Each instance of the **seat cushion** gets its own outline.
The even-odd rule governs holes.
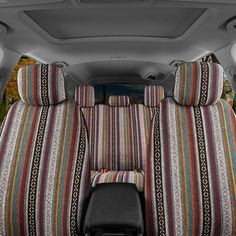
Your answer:
[[[91,171],[91,181],[92,187],[94,187],[98,184],[103,183],[131,183],[135,184],[140,192],[143,192],[144,188],[144,172],[142,171],[110,171],[103,173],[99,171]]]

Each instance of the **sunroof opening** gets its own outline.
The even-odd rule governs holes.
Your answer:
[[[94,8],[72,9],[35,10],[25,12],[28,16],[44,29],[48,34],[57,39],[68,39],[90,37],[119,36],[138,36],[151,37],[174,38],[178,37],[184,34],[199,17],[203,14],[206,9],[202,8],[180,8],[158,7],[147,7],[143,8],[133,7],[127,8],[117,7],[115,8]]]

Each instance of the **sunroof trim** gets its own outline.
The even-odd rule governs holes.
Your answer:
[[[149,42],[159,42],[172,43],[184,40],[185,39],[193,32],[208,18],[212,16],[213,12],[211,9],[202,8],[204,11],[195,22],[192,23],[189,27],[182,35],[175,37],[171,38],[169,37],[151,36],[129,35],[116,35],[102,36],[80,37],[74,38],[60,39],[56,38],[51,35],[45,30],[36,22],[25,13],[27,12],[21,12],[20,15],[21,20],[26,24],[34,31],[49,42],[55,44],[74,44],[84,42],[95,42],[118,41],[137,41],[144,42],[142,41]]]

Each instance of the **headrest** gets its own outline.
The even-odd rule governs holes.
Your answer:
[[[93,107],[95,104],[95,96],[94,87],[89,85],[80,85],[82,86],[78,86],[75,90],[75,101],[80,105],[78,106],[85,107]]]
[[[164,90],[162,86],[152,85],[148,85],[150,86],[145,86],[144,95],[144,105],[148,107],[154,107],[158,106],[162,99],[163,101],[164,97]]]
[[[34,105],[45,106],[58,104],[66,99],[64,80],[64,76],[61,69],[55,65],[40,64],[31,65],[25,66],[19,69],[18,76],[18,86],[19,94],[23,102],[29,105]]]
[[[126,107],[130,105],[130,103],[129,96],[110,96],[109,99],[109,105],[115,107]]]
[[[218,64],[212,63],[201,63],[196,62],[192,63],[181,64],[177,69],[175,81],[174,96],[175,101],[181,105],[185,105],[196,106],[200,105],[203,106],[210,105],[216,103],[220,98],[222,93],[223,85],[223,81],[224,71],[222,67]]]

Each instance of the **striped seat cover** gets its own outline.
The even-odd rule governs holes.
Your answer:
[[[94,87],[92,86],[86,85],[82,85],[77,87],[76,86],[75,93],[75,101],[82,107],[93,107],[95,104],[95,96]]]
[[[144,170],[145,168],[147,141],[152,112],[143,105],[129,105],[129,97],[125,96],[113,96],[109,98],[110,105],[94,105],[94,88],[91,86],[79,86],[75,91],[75,99],[80,107],[84,115],[88,129],[91,164],[92,174],[91,172],[92,186],[94,186],[98,183],[108,182],[128,182],[135,183],[139,190],[143,190],[144,176],[143,172],[136,172],[137,169]],[[102,169],[106,169],[106,173],[99,172]]]
[[[109,181],[110,182],[128,182],[135,183],[139,190],[143,190],[144,175],[143,172],[137,172],[134,170],[145,170],[146,155],[147,149],[147,140],[149,136],[149,132],[150,124],[155,107],[164,96],[163,88],[156,86],[146,86],[145,91],[147,93],[145,102],[145,106],[141,104],[130,105],[128,96],[111,96],[109,99],[109,105],[94,105],[94,87],[87,85],[89,86],[79,86],[75,91],[75,99],[81,108],[85,118],[88,130],[90,147],[91,169],[95,171],[91,175],[93,187],[98,183]],[[106,169],[106,173],[99,172],[102,169]]]
[[[104,173],[99,171],[91,171],[91,179],[92,187],[95,187],[97,184],[102,183],[131,183],[135,184],[140,192],[143,192],[144,190],[144,171],[109,171]]]
[[[148,107],[153,107],[153,108],[157,107],[164,98],[165,97],[164,92],[164,88],[162,86],[152,85],[147,85],[146,87],[145,85],[144,98],[144,105]]]
[[[109,99],[109,104],[110,106],[119,107],[126,107],[130,105],[130,103],[129,96],[110,96]]]
[[[76,103],[71,100],[66,100],[63,75],[61,70],[53,65],[36,65],[22,68],[19,72],[18,77],[19,90],[22,100],[14,104],[7,115],[0,139],[0,235],[77,235],[80,231],[80,223],[83,207],[83,203],[88,193],[89,182],[88,155],[88,147],[86,129],[82,113],[80,112]]]
[[[236,117],[232,110],[227,103],[220,99],[223,83],[223,68],[217,64],[201,63],[190,63],[179,66],[176,73],[174,99],[168,98],[160,102],[160,109],[155,115],[152,126],[149,154],[151,158],[147,159],[145,182],[146,214],[148,236],[159,235],[225,235],[236,235],[236,181],[235,177],[236,165]]]
[[[97,105],[93,108],[82,108],[83,114],[84,114],[88,129],[90,145],[91,169],[94,170],[99,170],[103,168],[107,170],[127,170],[144,169],[146,156],[146,151],[148,131],[150,120],[150,113],[148,113],[143,105],[137,105],[125,107],[111,107],[107,105]]]
[[[144,104],[148,113],[150,113],[150,115],[151,119],[152,119],[160,103],[165,97],[164,93],[164,89],[162,86],[152,85],[147,85],[146,87],[145,85],[144,96]]]

